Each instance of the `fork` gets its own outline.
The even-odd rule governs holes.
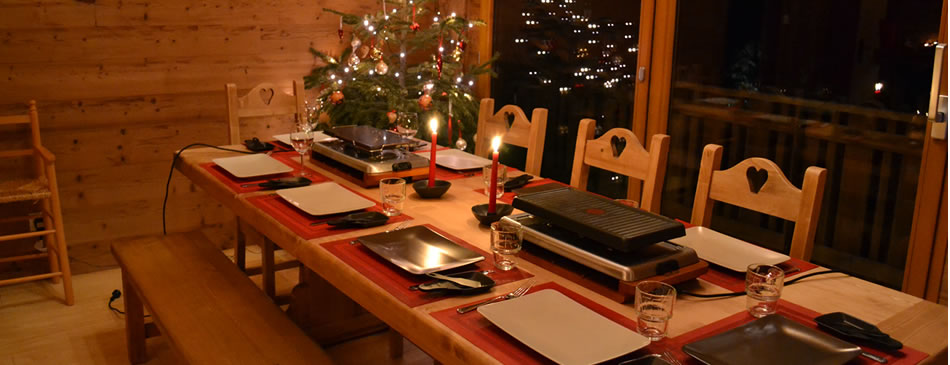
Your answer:
[[[471,311],[476,309],[481,306],[500,301],[512,299],[517,298],[526,294],[533,284],[533,280],[525,285],[507,294],[503,295],[478,303],[464,307],[458,308],[457,311],[460,315]]]

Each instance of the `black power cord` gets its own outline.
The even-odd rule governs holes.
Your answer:
[[[714,294],[702,294],[694,293],[686,291],[678,290],[678,293],[699,298],[719,298],[734,297],[746,295],[746,292],[734,292]],[[804,275],[795,278],[784,283],[785,286],[791,285],[803,279],[815,276],[828,274],[835,273],[844,273],[838,270],[829,270],[827,271],[817,272]]]
[[[258,152],[239,150],[231,149],[212,145],[203,143],[193,143],[181,148],[175,155],[173,159],[165,187],[165,192],[163,202],[162,215],[163,235],[167,235],[166,222],[166,210],[168,198],[168,193],[171,179],[174,171],[175,165],[180,158],[180,155],[186,150],[193,147],[198,146],[208,147],[225,151],[247,154],[254,154]]]
[[[114,301],[121,297],[121,291],[117,289],[112,291],[111,296],[108,303],[108,308],[114,312],[121,315],[125,315],[125,312],[114,307],[113,304]],[[146,315],[143,317],[150,317],[150,315]]]

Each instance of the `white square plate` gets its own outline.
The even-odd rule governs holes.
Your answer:
[[[522,297],[480,307],[477,311],[504,331],[541,354],[560,364],[593,364],[603,362],[637,350],[648,345],[651,340],[606,318],[571,299],[556,290],[546,289]]]
[[[317,131],[313,132],[314,138],[314,143],[332,140],[334,140],[337,138],[329,136],[322,132]],[[276,140],[285,144],[289,146],[293,146],[290,138],[290,134],[280,134],[282,135],[277,135],[271,136]]]
[[[699,258],[723,267],[739,272],[745,272],[750,264],[764,264],[775,265],[789,260],[789,256],[769,250],[729,236],[705,227],[697,226],[686,229],[686,235],[669,241],[695,250]]]
[[[270,175],[285,173],[294,171],[291,167],[265,154],[252,154],[246,155],[215,159],[211,161],[237,178],[245,178]]]
[[[448,149],[446,150],[440,150],[436,152],[436,164],[443,167],[455,170],[464,170],[481,168],[492,163],[491,160],[468,153],[467,152],[455,149]],[[428,158],[431,152],[427,150],[423,152],[417,152],[418,155]]]
[[[308,214],[316,216],[341,213],[365,209],[374,206],[375,202],[369,200],[345,188],[334,182],[327,182],[303,187],[278,190],[276,192],[279,196]]]

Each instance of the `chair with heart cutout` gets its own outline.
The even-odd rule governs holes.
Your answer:
[[[501,107],[498,112],[494,112],[494,100],[490,98],[481,99],[479,112],[475,145],[475,154],[482,157],[491,158],[491,139],[495,136],[501,136],[503,143],[527,148],[526,162],[524,172],[536,176],[540,176],[545,137],[548,110],[543,108],[535,108],[532,112],[530,121],[520,107],[513,105],[506,105]]]
[[[757,157],[748,158],[725,170],[720,170],[723,147],[715,144],[705,145],[700,166],[697,188],[692,211],[691,224],[701,226],[709,227],[715,200],[794,222],[795,226],[789,256],[808,261],[811,257],[827,173],[826,169],[815,166],[807,167],[801,189],[795,187],[773,161]]]
[[[294,80],[289,93],[271,83],[262,83],[253,87],[245,94],[239,96],[237,85],[230,83],[225,85],[228,121],[228,142],[232,145],[239,145],[245,139],[256,137],[263,141],[271,140],[273,135],[292,132],[294,124],[306,117],[303,87],[303,81]],[[275,250],[275,245],[269,239],[258,233],[238,218],[236,240],[234,255],[237,266],[249,275],[261,273],[263,291],[280,302],[286,298],[277,298],[275,286],[275,271],[299,266],[299,262],[288,253],[281,250]],[[260,266],[246,267],[246,247],[249,240],[257,241],[261,251]]]
[[[660,197],[664,180],[670,140],[669,136],[664,134],[656,134],[652,136],[649,151],[642,145],[637,137],[631,130],[622,128],[613,128],[598,138],[594,138],[596,121],[592,119],[582,119],[579,126],[571,179],[571,186],[581,190],[587,190],[590,166],[629,176],[627,199],[638,200],[640,208],[653,213],[660,213]],[[635,179],[643,182],[642,193],[640,187]]]

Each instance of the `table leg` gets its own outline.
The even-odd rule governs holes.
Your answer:
[[[402,357],[404,352],[404,339],[402,335],[396,331],[390,328],[387,334],[389,345],[389,353],[391,359],[396,359]]]
[[[261,258],[262,280],[263,291],[271,298],[276,298],[275,279],[275,272],[274,268],[275,262],[274,256],[275,244],[265,236],[261,242]]]
[[[135,364],[143,363],[147,361],[146,346],[145,340],[146,336],[144,321],[144,307],[135,289],[129,279],[127,274],[123,269],[122,274],[123,291],[125,310],[127,347],[130,363]]]

